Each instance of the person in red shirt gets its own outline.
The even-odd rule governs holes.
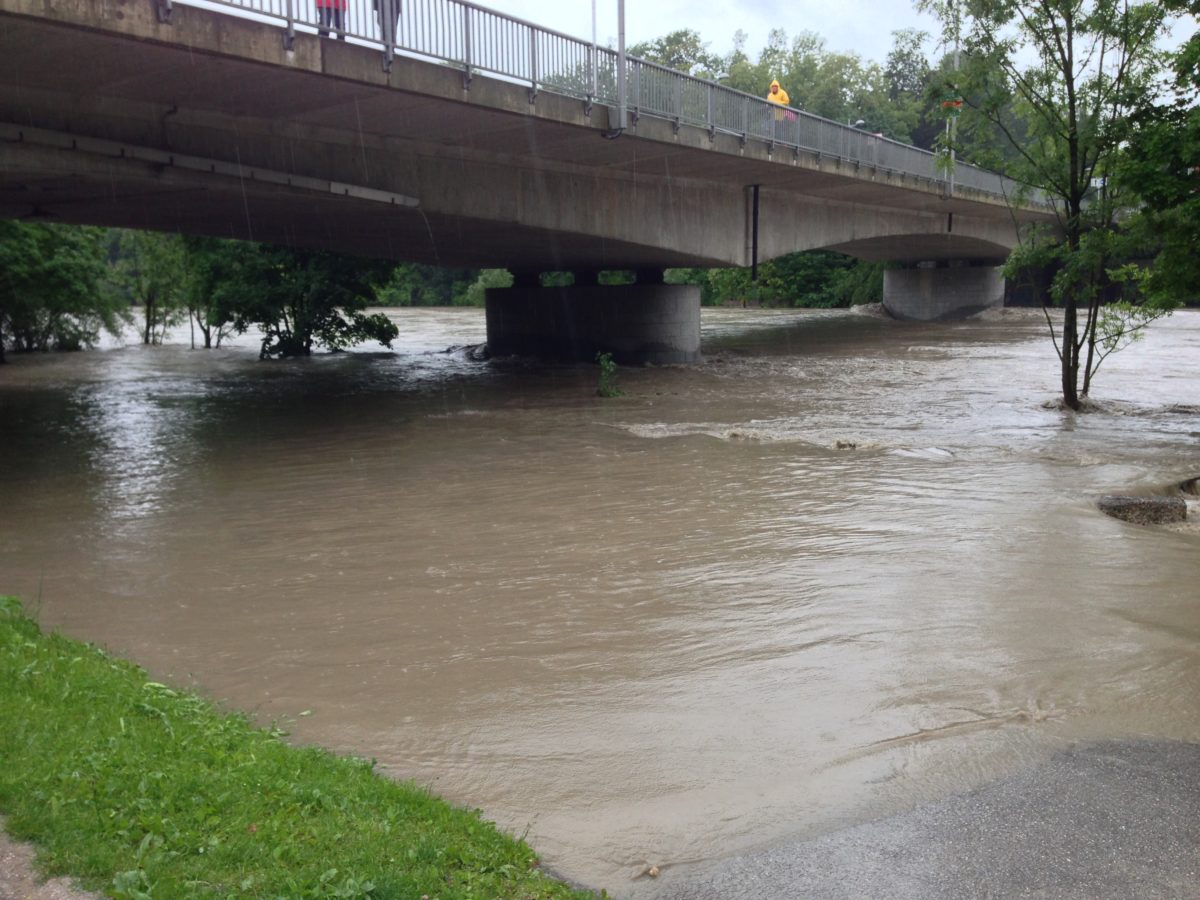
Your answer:
[[[318,17],[318,34],[323,37],[329,36],[330,28],[336,31],[340,40],[345,40],[344,20],[347,7],[347,0],[315,0]]]

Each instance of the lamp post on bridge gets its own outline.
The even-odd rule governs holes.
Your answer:
[[[618,44],[616,82],[617,94],[617,111],[615,124],[610,121],[610,130],[602,135],[608,139],[614,139],[622,134],[627,122],[627,93],[625,35],[625,0],[618,0]],[[596,25],[596,0],[592,0],[592,23],[593,95],[598,92],[596,69],[598,60]]]
[[[591,7],[592,40],[591,53],[591,96],[594,100],[597,94],[598,84],[598,57],[597,34],[597,9],[596,0],[592,0]]]
[[[625,27],[625,0],[618,0],[618,128],[622,130],[626,127],[627,117]]]
[[[852,130],[856,130],[860,127],[866,124],[864,120],[860,118],[855,120],[848,120],[847,127]],[[844,134],[844,158],[850,159],[850,151],[849,144],[850,142],[849,131]]]

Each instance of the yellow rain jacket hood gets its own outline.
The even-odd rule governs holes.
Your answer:
[[[788,94],[779,84],[778,80],[772,80],[770,87],[778,90],[772,90],[768,92],[766,99],[772,102],[782,105],[790,105],[790,100]]]

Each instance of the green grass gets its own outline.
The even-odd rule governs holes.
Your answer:
[[[200,697],[148,680],[144,671],[93,646],[42,632],[13,598],[0,598],[0,806],[13,836],[36,842],[39,865],[49,874],[75,875],[87,886],[120,898],[220,897],[581,898],[594,895],[573,890],[539,872],[534,851],[471,811],[456,809],[417,786],[392,781],[373,772],[373,763],[283,743],[278,732],[253,727],[243,715],[222,713]]]

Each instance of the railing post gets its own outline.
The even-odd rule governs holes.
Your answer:
[[[529,92],[529,102],[532,104],[536,102],[538,91],[538,70],[537,47],[537,32],[536,28],[531,26],[529,30],[530,70],[531,85]]]
[[[710,82],[706,85],[707,91],[707,121],[710,140],[715,138],[716,125],[714,115],[714,85]]]
[[[464,42],[464,61],[463,84],[464,90],[469,90],[473,76],[472,72],[473,54],[471,23],[470,15],[471,7],[464,5],[462,9]]]
[[[596,45],[594,43],[588,47],[588,66],[590,78],[590,89],[586,99],[585,114],[590,117],[594,101],[596,99],[598,88],[598,74],[597,69],[598,65]]]
[[[384,46],[383,70],[390,74],[392,67],[396,37],[397,11],[396,4],[399,0],[377,0],[380,18],[380,31]]]
[[[283,44],[285,51],[292,51],[294,47],[295,27],[295,13],[294,4],[295,0],[287,0],[286,7],[287,24],[283,39]]]
[[[674,109],[674,120],[673,124],[675,133],[678,133],[680,126],[683,113],[683,75],[675,75],[673,81],[675,86],[673,99]]]
[[[633,93],[633,113],[635,122],[640,113],[642,102],[642,76],[643,68],[639,60],[635,60],[633,67],[634,76]],[[628,108],[628,97],[626,97],[626,108]]]

